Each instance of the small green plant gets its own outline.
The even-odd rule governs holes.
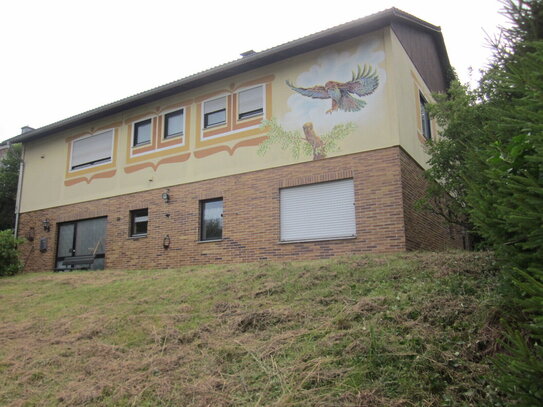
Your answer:
[[[7,276],[16,274],[21,270],[22,266],[19,259],[19,254],[17,248],[18,244],[22,243],[22,239],[14,238],[13,231],[9,230],[0,231],[0,276]]]

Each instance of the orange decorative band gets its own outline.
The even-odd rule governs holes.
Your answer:
[[[180,163],[186,161],[190,158],[191,152],[183,154],[165,158],[157,162],[156,164],[151,162],[146,162],[127,167],[124,168],[124,172],[128,174],[147,168],[152,168],[155,173],[159,166],[163,164],[176,163]]]
[[[224,145],[217,146],[209,148],[203,150],[195,151],[194,154],[196,158],[202,158],[221,152],[227,152],[231,157],[237,149],[242,147],[257,146],[267,139],[267,136],[262,136],[256,138],[242,141],[233,146],[232,148],[228,146]]]
[[[105,178],[110,178],[116,175],[116,170],[109,170],[111,171],[107,171],[100,173],[95,174],[89,177],[81,177],[68,180],[64,180],[64,185],[68,187],[82,182],[86,182],[88,184],[94,180],[94,179]]]

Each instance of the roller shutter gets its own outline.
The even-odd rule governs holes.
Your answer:
[[[354,203],[354,184],[352,179],[342,180],[282,189],[280,195],[281,241],[287,241],[330,239],[356,236],[355,208]]]

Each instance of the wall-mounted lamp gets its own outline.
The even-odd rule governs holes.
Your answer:
[[[43,221],[43,225],[44,231],[49,232],[51,227],[50,222],[48,218],[47,218]]]
[[[163,199],[165,203],[169,203],[170,201],[169,189],[167,189],[166,192],[162,193],[162,199]]]
[[[171,241],[169,235],[166,235],[163,240],[163,245],[164,249],[168,249],[170,247]]]

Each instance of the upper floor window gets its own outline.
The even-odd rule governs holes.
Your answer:
[[[421,115],[422,131],[423,137],[427,140],[431,140],[432,137],[431,132],[431,126],[430,117],[428,111],[426,107],[427,102],[423,95],[421,93],[420,95],[420,105]]]
[[[181,109],[176,111],[168,113],[165,116],[164,135],[164,139],[172,138],[183,135],[184,131],[184,111],[185,110]]]
[[[253,88],[241,91],[238,94],[238,119],[243,119],[262,114],[263,112],[263,86],[258,86]]]
[[[72,144],[71,165],[71,170],[79,169],[105,163],[111,162],[114,130],[110,129],[93,135],[74,140]]]
[[[134,124],[134,129],[133,146],[137,146],[151,142],[151,128],[152,120],[147,118],[147,120],[141,121]]]
[[[204,102],[204,128],[208,128],[214,126],[226,123],[226,96]]]

